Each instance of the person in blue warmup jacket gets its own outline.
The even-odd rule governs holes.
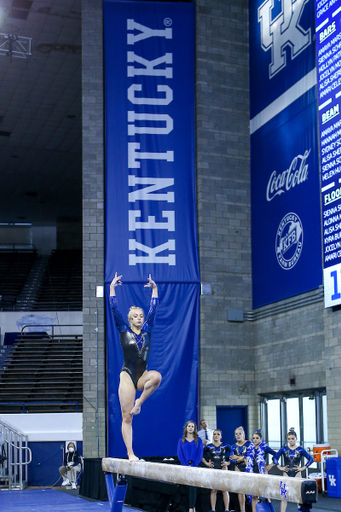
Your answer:
[[[177,454],[181,464],[185,466],[196,467],[200,464],[203,456],[203,444],[201,439],[199,438],[196,425],[194,421],[188,421],[185,426],[182,438],[179,440],[177,448]],[[195,512],[196,493],[197,489],[193,486],[188,486],[189,512]]]

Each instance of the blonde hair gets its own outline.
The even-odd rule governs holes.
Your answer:
[[[131,321],[132,317],[134,311],[139,309],[140,310],[143,312],[143,316],[144,314],[144,312],[142,308],[135,306],[131,306],[128,313],[128,320],[130,325],[131,325]]]
[[[235,434],[237,430],[238,431],[241,431],[243,434],[245,439],[245,431],[243,427],[241,425],[239,428],[238,426],[235,430]]]

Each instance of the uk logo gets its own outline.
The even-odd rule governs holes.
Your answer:
[[[287,488],[286,484],[281,481],[280,482],[280,491],[281,495],[284,499],[288,499],[287,492]]]
[[[330,486],[336,486],[336,480],[334,475],[328,475],[329,481]]]
[[[290,48],[291,61],[295,58],[311,44],[311,27],[307,31],[299,24],[305,7],[309,0],[282,0],[282,12],[274,19],[272,19],[272,12],[275,0],[266,0],[258,9],[258,21],[260,24],[261,42],[261,46],[264,51],[271,49],[271,63],[269,66],[269,77],[270,79],[286,66],[286,50]]]

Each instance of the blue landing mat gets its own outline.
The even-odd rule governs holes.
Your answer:
[[[77,496],[72,496],[68,494],[51,489],[41,489],[37,490],[11,491],[0,491],[0,512],[32,512],[96,512],[108,512],[110,507],[108,502],[89,502]],[[125,507],[122,512],[130,512],[133,510]]]

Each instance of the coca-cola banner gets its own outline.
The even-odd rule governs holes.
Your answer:
[[[317,288],[322,284],[320,191],[319,173],[316,82],[314,35],[314,0],[284,0],[275,4],[269,0],[250,0],[250,47],[251,173],[253,308],[255,308]]]

